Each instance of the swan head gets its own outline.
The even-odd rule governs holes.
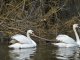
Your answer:
[[[80,28],[78,24],[74,24],[73,27],[76,28]]]
[[[35,36],[34,31],[32,30],[28,30],[27,33],[27,35]]]
[[[27,33],[29,34],[33,34],[33,30],[28,30]]]

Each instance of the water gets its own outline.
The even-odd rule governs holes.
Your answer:
[[[53,45],[47,44],[48,45],[45,44],[36,46],[38,47],[36,48],[22,49],[16,49],[12,50],[14,49],[9,49],[6,44],[0,44],[0,60],[80,60],[80,48],[76,47],[68,48],[62,48],[54,47]]]

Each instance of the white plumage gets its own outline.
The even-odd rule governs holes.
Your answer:
[[[29,38],[25,36],[20,34],[17,34],[11,37],[12,40],[16,40],[20,42],[21,43],[28,43],[26,44],[32,43],[32,39],[29,39]]]
[[[33,34],[34,35],[32,30],[28,30],[27,33],[27,37],[23,35],[19,34],[17,34],[11,37],[13,41],[14,40],[15,40],[19,42],[20,43],[15,43],[11,45],[9,45],[9,48],[27,48],[32,47],[36,47],[38,45],[30,38],[30,34]]]
[[[17,49],[22,48],[29,48],[36,47],[36,43],[35,45],[33,44],[26,44],[17,43],[10,45],[9,48],[13,48]]]
[[[56,38],[57,41],[59,41],[69,44],[76,44],[76,41],[72,38],[67,35],[58,35]]]
[[[58,46],[59,47],[69,47],[80,46],[80,40],[77,32],[76,29],[77,28],[79,27],[78,24],[74,24],[73,27],[74,32],[76,37],[76,41],[72,38],[67,35],[58,35],[56,38],[57,41],[62,41],[59,43],[51,43]]]
[[[79,46],[77,44],[73,44],[61,43],[51,43],[59,47],[74,47]]]

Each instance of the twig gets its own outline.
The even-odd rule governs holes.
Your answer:
[[[33,36],[41,39],[47,42],[47,41],[50,42],[57,42],[55,41],[44,38],[40,37],[36,35]]]
[[[8,29],[16,30],[20,32],[24,32],[19,29],[11,27],[8,27]]]

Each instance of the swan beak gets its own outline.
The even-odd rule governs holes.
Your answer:
[[[33,32],[31,35],[32,36],[36,36]]]
[[[80,26],[77,27],[80,28]]]
[[[80,28],[80,25],[78,25],[78,28]]]

